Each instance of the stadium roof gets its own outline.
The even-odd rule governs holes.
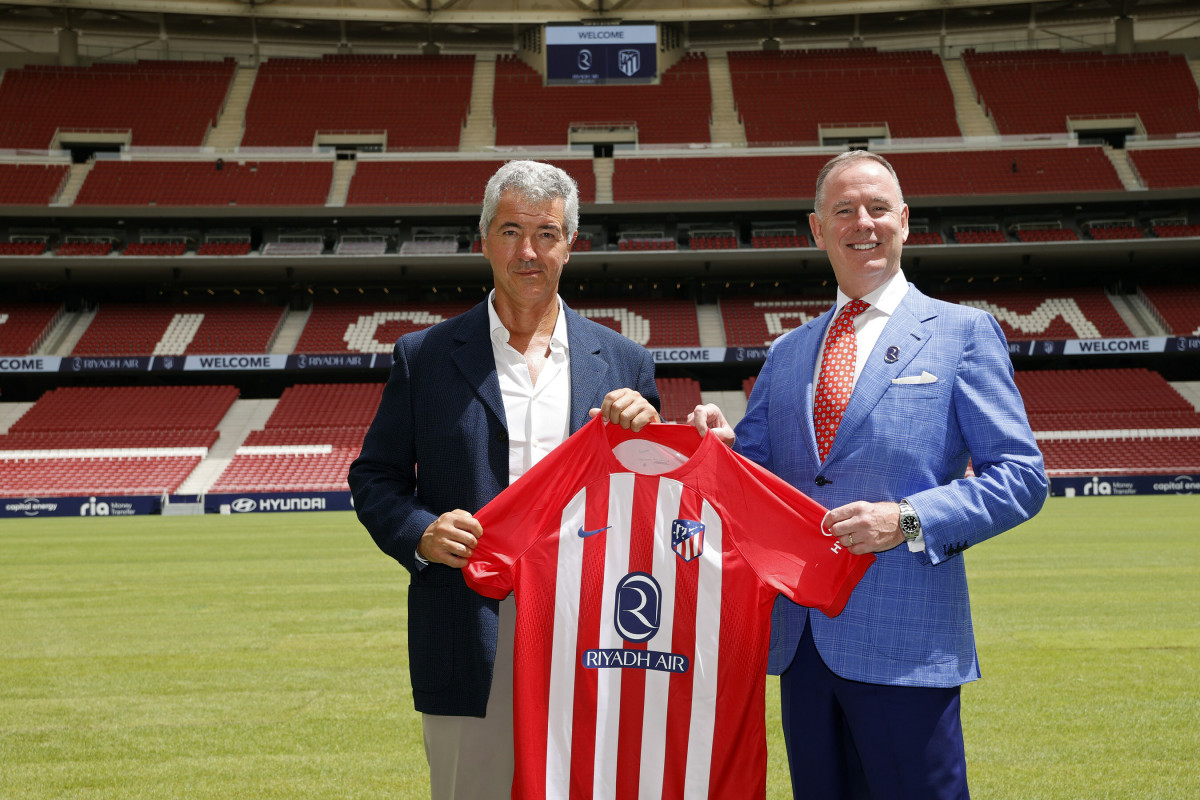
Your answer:
[[[687,43],[702,44],[776,38],[793,47],[810,41],[817,46],[897,34],[931,34],[978,29],[1027,29],[1061,25],[1064,47],[1072,43],[1070,27],[1089,24],[1108,26],[1119,17],[1175,21],[1167,38],[1200,37],[1200,10],[1194,0],[1070,0],[977,2],[973,0],[171,0],[14,0],[0,4],[0,31],[67,28],[95,35],[205,36],[242,38],[251,27],[255,37],[272,35],[398,45],[434,41],[451,46],[486,47],[510,45],[522,28],[547,23],[656,22],[680,25]]]

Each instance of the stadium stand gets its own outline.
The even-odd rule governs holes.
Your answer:
[[[1171,224],[1154,224],[1153,229],[1155,236],[1163,238],[1200,237],[1200,224]]]
[[[443,160],[385,161],[364,158],[358,162],[346,201],[346,205],[479,205],[487,181],[502,162],[494,161],[447,161]],[[596,184],[592,159],[553,159],[547,161],[566,170],[578,183],[581,203],[595,203]]]
[[[693,232],[688,237],[688,247],[693,250],[704,250],[737,249],[739,245],[736,235],[731,234],[697,233]]]
[[[1121,180],[1100,146],[1082,146],[1069,148],[1035,148],[1016,150],[972,150],[884,153],[901,177],[906,197],[929,196],[958,196],[1063,192],[1123,191]],[[679,198],[718,197],[729,200],[788,199],[811,197],[817,175],[827,156],[799,156],[619,157],[614,160],[613,195],[615,202],[669,202]]]
[[[622,234],[618,241],[618,251],[667,251],[677,249],[677,244],[674,239],[664,236],[633,233],[635,234]]]
[[[1166,148],[1156,149],[1142,148],[1136,149],[1130,148],[1126,152],[1144,186],[1155,189],[1200,187],[1200,148]]]
[[[312,147],[318,134],[384,133],[388,150],[457,150],[468,112],[476,57],[468,55],[378,55],[328,54],[319,59],[297,58],[270,58],[260,66],[246,112],[242,147]]]
[[[317,303],[296,346],[296,352],[309,353],[358,352],[369,353],[390,353],[397,338],[405,333],[424,328],[468,310],[473,304],[457,303],[366,303]],[[582,315],[610,328],[647,347],[697,347],[700,342],[695,306],[691,301],[666,299],[650,300],[621,298],[610,302],[589,300],[570,303],[571,307]]]
[[[1086,227],[1087,234],[1094,240],[1124,240],[1145,238],[1143,232],[1140,228],[1133,224],[1109,223],[1091,224]]]
[[[46,241],[24,241],[22,242],[0,242],[0,256],[28,256],[41,255],[46,252]]]
[[[217,242],[206,242],[197,248],[197,256],[241,256],[249,254],[251,247],[250,241],[228,242],[219,241]]]
[[[699,381],[692,378],[668,378],[656,378],[662,404],[661,415],[664,422],[685,423],[690,412],[703,402]]]
[[[184,241],[176,242],[136,242],[128,244],[122,252],[123,256],[179,256],[185,254],[187,246]]]
[[[1200,470],[1200,415],[1161,375],[1146,369],[1063,370],[1019,372],[1015,376],[1050,476],[1104,474],[1108,473],[1184,475]]]
[[[790,232],[785,233],[761,232],[757,231],[752,234],[751,244],[753,248],[776,248],[809,247],[809,241],[806,235],[796,233],[794,229]]]
[[[701,345],[695,304],[690,301],[666,299],[648,300],[622,298],[607,302],[584,300],[573,302],[570,306],[582,315],[613,329],[645,347],[696,347]]]
[[[358,384],[299,384],[285,390],[263,429],[250,434],[212,487],[212,492],[295,491],[347,490],[346,477],[350,464],[360,451],[363,438],[379,404],[383,389],[383,383]]]
[[[92,440],[103,440],[107,446],[111,433],[129,434],[126,446],[170,446],[182,435],[189,437],[198,434],[206,441],[215,441],[217,425],[237,397],[239,391],[233,386],[145,386],[141,387],[61,387],[45,393],[9,430],[7,437],[47,434],[68,434],[76,438],[74,447],[87,448]],[[12,438],[2,440],[11,444]]]
[[[233,386],[157,386],[149,387],[62,387],[46,393],[0,437],[0,494],[16,496],[61,495],[85,495],[101,493],[152,494],[176,491],[218,438],[216,427],[235,400],[239,391]]]
[[[365,256],[382,255],[386,253],[388,244],[386,239],[381,237],[368,237],[362,238],[344,237],[338,241],[335,250],[336,254],[351,256]]]
[[[261,254],[265,256],[282,256],[301,257],[321,255],[325,249],[323,240],[319,238],[314,238],[296,241],[279,241],[265,242],[260,249]]]
[[[24,355],[34,353],[46,338],[63,313],[63,305],[54,303],[32,303],[24,304],[1,302],[0,307],[0,355]]]
[[[69,166],[65,164],[40,164],[0,163],[0,205],[47,205],[56,199],[69,173]]]
[[[885,153],[900,177],[906,197],[929,196],[953,196],[1123,191],[1124,187],[1112,163],[1099,146],[1033,148],[1012,150],[963,150]]]
[[[720,307],[727,345],[739,347],[766,347],[783,333],[800,326],[830,309],[835,301],[831,295],[828,299],[786,298],[760,299],[745,297],[721,298]]]
[[[11,458],[0,452],[3,468],[0,472],[0,494],[14,497],[63,496],[85,496],[99,494],[143,495],[174,492],[201,461],[201,456],[166,457],[53,458],[49,457]]]
[[[947,300],[983,309],[994,316],[1010,341],[1034,340],[1114,338],[1128,337],[1133,334],[1102,289],[1092,288],[1074,288],[1049,292],[1042,290],[1003,290],[990,287],[973,293],[957,292],[943,296]]]
[[[857,128],[885,125],[892,138],[935,138],[960,136],[951,89],[939,56],[932,52],[880,52],[872,48],[815,51],[789,50],[731,51],[728,56],[736,106],[750,146],[821,143],[820,128]],[[831,81],[848,86],[871,85],[872,101],[865,105],[846,104],[840,96],[827,100],[812,87]]]
[[[944,238],[940,232],[920,231],[910,231],[909,237],[906,243],[908,245],[938,245],[945,244]]]
[[[294,350],[298,353],[391,353],[396,339],[405,333],[421,329],[468,310],[474,303],[330,302],[316,302]]]
[[[1147,437],[1106,440],[1038,440],[1050,478],[1112,474],[1167,475],[1173,476],[1194,474],[1200,470],[1200,436],[1184,437]]]
[[[1065,430],[1139,430],[1200,428],[1200,413],[1159,374],[1144,368],[1025,371],[1016,373],[1016,381],[1025,403],[1034,432]]]
[[[980,52],[968,49],[962,55],[980,100],[1002,135],[1068,132],[1070,117],[1092,118],[1139,119],[1147,135],[1168,135],[1200,131],[1200,93],[1184,56],[1164,53],[1106,54],[1095,52],[1066,52],[1051,50]]]
[[[990,287],[975,294],[960,292],[943,295],[941,299],[974,306],[987,311],[997,318],[1009,341],[1058,339],[1118,338],[1132,336],[1131,332],[1102,289],[1082,288],[1050,292],[1035,290],[1000,290]],[[833,297],[825,300],[803,298],[760,299],[744,297],[721,298],[720,306],[727,344],[731,346],[763,347],[784,333],[823,313],[833,305]]]
[[[496,61],[493,103],[496,130],[494,143],[499,147],[567,146],[571,125],[636,126],[637,144],[707,143],[711,141],[709,126],[712,114],[712,100],[706,54],[691,53],[663,72],[658,85],[619,86],[547,86],[538,72],[515,56],[502,56]]]
[[[753,156],[741,157],[721,156],[699,157],[615,157],[612,181],[614,202],[668,202],[683,198],[720,197],[729,200],[743,200],[805,197],[811,195],[817,174],[827,158],[819,156]]]
[[[283,320],[284,309],[280,306],[260,305],[183,304],[179,305],[147,304],[104,304],[99,310],[71,353],[77,356],[219,354],[259,354],[268,352]]]
[[[75,206],[232,206],[296,206],[325,204],[330,191],[333,172],[333,161],[290,162],[286,161],[122,161],[106,159],[97,161],[85,180],[75,201]]]
[[[1193,285],[1177,286],[1144,285],[1139,288],[1139,293],[1147,305],[1156,316],[1168,334],[1183,336],[1200,336],[1200,288]]]
[[[57,133],[79,130],[131,131],[131,143],[137,146],[201,147],[209,128],[216,124],[237,64],[229,58],[219,62],[179,61],[143,61],[130,64],[103,62],[87,67],[33,65],[7,71],[0,86],[0,148],[49,149]]]
[[[996,244],[1008,241],[1003,232],[997,229],[960,229],[956,228],[954,232],[954,237],[955,241],[961,244]]]
[[[1036,229],[1019,229],[1016,233],[1018,240],[1022,242],[1046,242],[1079,241],[1079,236],[1074,230],[1058,228],[1050,229],[1038,228]]]
[[[112,241],[69,241],[62,244],[54,251],[55,255],[62,256],[105,256],[111,253],[114,245]]]

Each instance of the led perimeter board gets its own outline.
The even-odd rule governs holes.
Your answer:
[[[657,78],[657,25],[651,24],[585,26],[547,25],[545,35],[548,85],[588,84],[653,83]]]

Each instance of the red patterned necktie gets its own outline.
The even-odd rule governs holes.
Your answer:
[[[835,320],[826,340],[816,391],[814,407],[814,422],[820,460],[824,461],[834,441],[838,427],[853,389],[856,354],[856,334],[854,328],[854,319],[870,306],[859,298],[846,304]]]

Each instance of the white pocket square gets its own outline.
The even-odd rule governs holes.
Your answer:
[[[934,375],[926,371],[922,371],[921,375],[913,376],[904,376],[892,379],[892,384],[926,384],[935,382],[939,379]]]

